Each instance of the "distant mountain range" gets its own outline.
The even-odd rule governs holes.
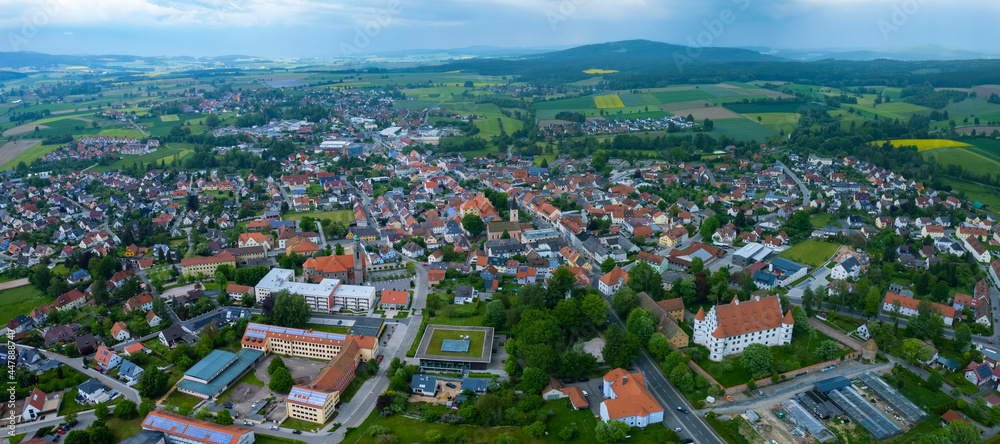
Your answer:
[[[828,59],[859,61],[867,61],[879,59],[885,59],[901,61],[940,61],[988,59],[998,58],[996,54],[990,54],[944,47],[935,45],[926,45],[924,46],[879,48],[881,49],[847,48],[812,49],[780,49],[760,48],[745,48],[790,59],[808,61]]]

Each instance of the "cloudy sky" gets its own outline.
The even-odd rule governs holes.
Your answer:
[[[332,57],[419,48],[457,48],[480,45],[511,47],[554,47],[640,38],[672,43],[720,46],[763,46],[775,48],[880,48],[934,44],[959,49],[1000,53],[991,43],[1000,41],[1000,2],[993,0],[249,0],[0,0],[0,51],[25,50],[62,54],[209,55],[242,54],[271,57]]]

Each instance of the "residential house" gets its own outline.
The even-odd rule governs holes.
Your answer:
[[[615,368],[603,377],[603,391],[606,398],[600,405],[600,418],[605,421],[621,421],[632,427],[643,427],[663,421],[664,410],[649,390],[646,384],[644,374],[640,372],[630,373],[620,368]]]
[[[612,270],[599,278],[599,291],[606,296],[610,296],[616,293],[621,287],[627,283],[628,279],[628,273],[616,265]]]

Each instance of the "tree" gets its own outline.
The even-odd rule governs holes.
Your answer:
[[[943,384],[943,376],[936,369],[931,371],[926,383],[926,388],[935,391],[939,390]]]
[[[529,394],[541,394],[542,390],[548,382],[548,375],[541,369],[532,367],[528,367],[523,370],[521,385],[524,391]]]
[[[280,368],[285,368],[287,371],[287,368],[280,356],[275,355],[271,362],[269,364],[267,370],[268,375],[273,375],[276,370]]]
[[[135,417],[137,414],[136,403],[133,401],[128,399],[124,399],[117,404],[114,409],[114,416],[117,418],[126,420]]]
[[[81,430],[71,430],[67,435],[64,444],[90,444],[90,435],[87,431]]]
[[[149,367],[140,375],[139,382],[135,385],[141,397],[153,399],[157,399],[166,393],[168,389],[169,377],[165,372],[154,367]],[[170,361],[174,364],[179,366],[177,361]]]
[[[282,367],[276,370],[272,376],[268,386],[270,390],[280,393],[285,393],[289,392],[294,384],[294,380],[288,370]]]
[[[536,421],[529,425],[523,427],[524,432],[530,436],[536,438],[542,438],[545,434],[546,430],[545,423],[541,421]]]
[[[688,271],[692,274],[696,274],[704,272],[704,264],[703,259],[699,257],[692,258],[691,265]]]
[[[716,215],[705,220],[702,224],[699,232],[703,240],[706,241],[710,240],[715,232],[721,226]]]
[[[657,332],[650,337],[647,343],[647,348],[654,359],[658,362],[662,361],[665,357],[671,353],[670,341],[661,333]]]
[[[903,355],[908,363],[915,365],[918,358],[918,354],[920,353],[920,348],[924,345],[921,340],[914,338],[908,338],[903,341],[902,346]]]
[[[559,301],[565,299],[576,284],[576,276],[566,267],[559,267],[553,273],[548,282],[548,286],[546,296],[546,305],[549,309],[554,308]]]
[[[345,254],[345,250],[342,244],[338,243],[335,246],[334,254],[340,256],[344,255]]]
[[[621,317],[627,318],[631,311],[638,306],[638,297],[635,291],[630,287],[626,287],[619,288],[619,290],[613,297],[612,302],[612,306],[617,314]]]
[[[208,420],[211,415],[211,411],[207,406],[203,406],[196,412],[195,417],[196,419],[204,421]]]
[[[107,418],[110,414],[109,408],[107,404],[102,402],[96,405],[94,413],[97,418],[103,420]]]
[[[613,325],[605,331],[605,345],[602,351],[603,361],[612,368],[623,367],[628,367],[631,362],[638,354],[640,350],[637,337],[629,334],[616,325]]]
[[[309,306],[305,299],[302,295],[290,293],[288,290],[281,290],[274,295],[274,305],[272,313],[272,323],[279,326],[298,328],[304,327],[308,322],[311,316]]]
[[[958,351],[963,353],[971,347],[971,329],[967,323],[961,323],[954,331],[954,336],[955,346]]]
[[[665,291],[663,288],[663,284],[661,275],[647,263],[639,261],[628,272],[628,281],[627,286],[633,289],[636,293],[643,292],[647,294],[654,300],[661,300],[665,295]]]
[[[606,260],[601,263],[601,272],[606,274],[607,273],[614,269],[616,265],[616,263],[614,259],[610,257],[609,256]]]
[[[69,424],[74,425],[78,423],[77,414],[76,412],[72,412],[65,415],[64,420]]]
[[[436,429],[432,429],[425,432],[425,438],[428,442],[433,443],[438,443],[442,441],[443,435],[441,431]]]
[[[978,444],[982,442],[982,436],[980,433],[979,428],[971,423],[956,420],[949,422],[947,428],[949,436],[950,434],[952,444]]]
[[[627,318],[626,323],[626,328],[629,334],[634,336],[638,339],[640,347],[644,347],[649,340],[650,336],[656,331],[657,323],[656,318],[649,311],[642,309],[636,309],[631,312]]]
[[[878,288],[871,288],[866,298],[865,303],[864,316],[870,318],[871,318],[879,314],[881,307],[881,302],[882,298]]]
[[[471,236],[475,237],[481,234],[485,230],[485,225],[479,215],[473,213],[469,213],[462,217],[462,226]]]
[[[502,300],[495,299],[486,304],[484,319],[484,324],[498,329],[502,328],[506,322],[506,309]]]
[[[824,361],[834,359],[839,353],[839,349],[834,341],[828,340],[823,342],[817,347],[816,352],[819,357]]]
[[[754,343],[747,346],[744,350],[740,358],[742,367],[754,376],[769,372],[773,363],[773,356],[771,350],[765,345],[758,343]]]
[[[598,443],[603,444],[610,444],[619,443],[625,440],[630,428],[627,424],[621,421],[601,421],[597,423],[595,430],[595,437]]]
[[[226,426],[233,425],[233,419],[228,409],[224,408],[217,414],[216,422],[221,425]]]
[[[520,441],[516,438],[505,432],[501,433],[494,438],[494,444],[520,444]]]
[[[607,309],[608,303],[596,294],[588,294],[583,299],[581,306],[582,321],[588,323],[593,326],[601,326],[607,321],[608,315]]]
[[[139,417],[145,418],[149,412],[156,410],[156,405],[154,401],[148,398],[142,398],[138,408]]]

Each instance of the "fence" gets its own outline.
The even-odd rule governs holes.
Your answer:
[[[810,318],[808,319],[809,325],[815,328],[821,332],[835,339],[845,345],[857,351],[862,350],[863,346],[860,342],[843,334],[823,323]]]

